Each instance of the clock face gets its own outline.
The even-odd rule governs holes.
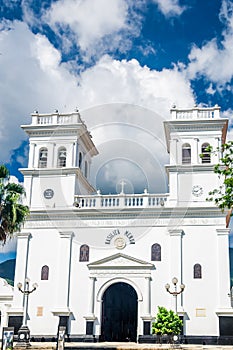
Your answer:
[[[54,191],[51,189],[46,189],[43,194],[44,194],[44,198],[49,199],[53,198],[54,194]]]
[[[198,196],[202,195],[203,191],[203,188],[199,185],[194,185],[192,189],[192,193],[194,196]]]

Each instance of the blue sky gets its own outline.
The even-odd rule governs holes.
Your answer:
[[[0,0],[0,147],[0,161],[7,164],[13,174],[22,180],[18,168],[27,166],[27,139],[19,125],[30,123],[30,114],[37,108],[41,113],[52,112],[55,108],[62,112],[72,112],[77,105],[90,129],[101,155],[93,164],[94,173],[93,184],[104,192],[103,186],[107,183],[107,192],[117,191],[117,186],[122,178],[126,180],[127,186],[135,192],[141,192],[145,187],[149,187],[150,192],[165,192],[167,184],[163,170],[163,165],[168,160],[163,138],[162,121],[169,118],[169,110],[173,103],[180,107],[191,107],[195,104],[206,106],[221,105],[222,116],[230,118],[229,138],[231,138],[233,95],[232,81],[233,75],[233,2],[228,0],[42,0]],[[151,160],[145,165],[144,159]],[[153,171],[153,179],[149,177]]]

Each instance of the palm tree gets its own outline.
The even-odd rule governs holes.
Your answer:
[[[4,165],[0,165],[0,241],[4,243],[6,242],[6,238],[11,236],[14,232],[19,232],[26,218],[29,213],[29,207],[22,204],[22,198],[25,194],[25,190],[21,185],[14,183],[9,182],[10,175],[8,169]]]

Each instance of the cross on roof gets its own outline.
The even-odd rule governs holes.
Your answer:
[[[122,180],[120,183],[121,187],[121,194],[125,193],[124,192],[124,187],[126,184],[127,183]]]

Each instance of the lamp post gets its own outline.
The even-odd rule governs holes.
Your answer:
[[[28,304],[29,293],[30,294],[35,291],[38,286],[35,282],[33,285],[31,290],[29,290],[29,283],[30,281],[27,277],[25,280],[25,287],[23,291],[22,287],[22,283],[19,282],[17,285],[19,291],[24,294],[24,300],[23,319],[22,325],[20,328],[18,332],[18,340],[19,346],[27,346],[29,345],[30,335],[30,331],[27,325]]]
[[[181,294],[184,290],[185,289],[185,285],[183,284],[180,285],[180,291],[177,291],[177,287],[178,279],[175,277],[173,277],[172,282],[174,286],[174,291],[170,291],[170,284],[167,283],[165,286],[166,291],[172,295],[174,296],[175,300],[175,311],[177,314],[177,295]]]

